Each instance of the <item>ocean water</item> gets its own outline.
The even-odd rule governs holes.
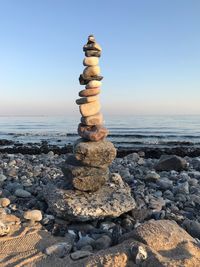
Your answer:
[[[110,132],[108,139],[112,141],[117,147],[126,147],[141,146],[155,147],[178,146],[182,145],[187,146],[200,146],[200,115],[192,116],[194,115],[186,116],[180,115],[182,116],[124,116],[120,117],[114,116],[107,117],[105,124]],[[78,138],[77,131],[77,126],[79,122],[79,117],[65,117],[0,117],[0,139],[12,140],[21,143],[37,143],[46,140],[51,144],[55,144],[61,146],[72,142]]]

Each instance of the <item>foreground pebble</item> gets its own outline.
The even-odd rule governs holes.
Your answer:
[[[4,207],[2,208],[9,206],[10,204],[10,200],[7,198],[0,198],[0,207]]]
[[[51,246],[45,249],[45,253],[49,256],[52,255],[56,255],[60,257],[64,257],[66,255],[70,252],[72,248],[72,244],[65,242],[60,242],[62,243],[58,243]]]
[[[40,210],[30,210],[25,212],[24,213],[24,217],[25,219],[33,221],[38,222],[42,220],[42,214]]]

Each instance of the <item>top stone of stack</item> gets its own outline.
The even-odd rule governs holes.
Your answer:
[[[101,55],[102,49],[95,39],[93,35],[89,35],[87,44],[84,45],[83,50],[86,56],[83,61],[83,65],[87,67],[83,71],[79,78],[80,85],[85,85],[85,89],[79,92],[79,96],[82,98],[77,99],[76,102],[79,106],[79,109],[82,116],[81,118],[81,122],[78,127],[78,133],[83,139],[93,141],[98,141],[104,139],[108,135],[108,131],[103,125],[103,116],[100,112],[101,106],[99,101],[99,97],[101,81],[104,78],[100,75],[99,58]]]

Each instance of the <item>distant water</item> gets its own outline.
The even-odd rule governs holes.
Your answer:
[[[148,146],[155,147],[177,146],[181,145],[188,146],[200,146],[200,116],[146,116],[114,117],[115,116],[106,118],[106,126],[110,132],[109,138],[118,147]],[[61,146],[72,142],[78,138],[77,131],[77,126],[79,122],[79,118],[69,117],[0,117],[0,139],[13,140],[20,143],[41,142],[42,140],[46,140],[51,144],[55,144]]]

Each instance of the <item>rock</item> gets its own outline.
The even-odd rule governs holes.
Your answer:
[[[94,35],[89,35],[88,38],[88,43],[95,43],[96,42],[95,39]]]
[[[7,178],[5,175],[1,174],[0,175],[0,182],[3,182],[8,179]]]
[[[189,186],[188,182],[186,182],[178,184],[175,188],[174,186],[174,190],[173,190],[175,194],[189,194]]]
[[[85,85],[89,83],[90,81],[94,80],[101,81],[103,78],[103,76],[99,76],[97,75],[90,77],[89,77],[86,79],[82,73],[79,77],[79,82],[81,85]]]
[[[70,253],[68,252],[70,252],[72,248],[72,244],[68,242],[60,242],[62,243],[58,243],[51,246],[45,249],[45,252],[48,256],[53,255],[57,255],[59,257],[63,257],[68,254]]]
[[[112,241],[110,237],[106,235],[104,235],[98,239],[94,242],[93,247],[97,250],[106,249],[110,247],[112,243]]]
[[[21,189],[17,189],[14,194],[15,194],[15,196],[23,198],[27,198],[31,197],[31,193],[25,190]]]
[[[76,159],[81,161],[84,165],[89,166],[98,167],[102,167],[110,165],[116,156],[116,150],[114,146],[111,142],[104,140],[103,140],[96,142],[89,142],[82,140],[84,139],[79,139],[74,145],[74,155]]]
[[[99,220],[108,217],[118,217],[122,214],[131,210],[135,208],[136,205],[134,200],[131,195],[131,191],[128,185],[123,182],[120,176],[116,174],[117,175],[112,175],[111,180],[105,184],[97,191],[93,194],[74,190],[67,190],[59,188],[52,184],[46,185],[44,193],[45,200],[47,201],[50,210],[54,213],[59,217],[69,220],[80,221],[86,221],[98,219]]]
[[[160,175],[153,171],[149,171],[145,177],[145,180],[152,181],[156,181],[160,179]]]
[[[7,198],[0,198],[0,206],[4,208],[5,207],[9,206],[10,204],[10,200]]]
[[[82,97],[86,97],[95,96],[99,94],[100,92],[100,88],[98,87],[94,87],[90,89],[86,89],[79,92],[79,96]]]
[[[90,126],[95,125],[102,125],[103,123],[103,115],[100,113],[98,113],[92,116],[87,117],[83,117],[81,118],[81,122],[82,124]]]
[[[7,235],[10,231],[10,229],[9,225],[6,224],[0,221],[0,237],[3,236]]]
[[[79,250],[83,251],[86,251],[93,252],[93,247],[91,245],[87,245],[80,248],[82,249]]]
[[[104,127],[100,125],[98,125],[88,126],[81,123],[80,123],[78,127],[78,133],[83,139],[91,141],[95,141],[96,142],[101,140],[107,137],[108,133],[109,133],[107,129]]]
[[[196,238],[200,239],[200,223],[197,221],[193,220],[185,219],[183,223],[183,227],[186,229],[189,234],[190,234],[195,238]]]
[[[145,247],[140,245],[136,245],[134,244],[131,248],[131,255],[133,258],[135,263],[139,265],[147,259],[147,252]]]
[[[88,103],[92,102],[97,101],[99,100],[99,96],[97,95],[95,96],[93,96],[81,98],[76,100],[76,103],[79,105]]]
[[[100,101],[94,101],[92,102],[80,105],[79,107],[81,115],[84,117],[90,116],[94,115],[100,111],[101,106],[99,102]]]
[[[89,245],[93,245],[95,241],[94,239],[88,236],[83,236],[85,237],[80,238],[78,242],[76,243],[76,247],[79,251],[82,247]]]
[[[81,251],[77,251],[70,254],[72,260],[76,260],[84,258],[89,256],[93,254],[94,253],[92,253],[89,251],[85,251],[79,250]]]
[[[85,88],[88,89],[95,88],[99,88],[102,84],[102,82],[101,81],[93,80],[91,81],[87,84]]]
[[[100,57],[101,55],[101,51],[92,50],[89,50],[85,51],[85,56],[88,57]]]
[[[187,165],[188,165],[186,160],[182,158],[175,155],[163,155],[156,164],[155,166],[154,166],[157,171],[168,171],[172,170],[179,171],[187,169]]]
[[[42,214],[40,210],[31,210],[24,212],[24,215],[23,215],[25,219],[30,220],[36,222],[38,222],[42,220]]]
[[[87,43],[85,46],[84,44],[83,51],[85,51],[86,52],[91,50],[102,51],[102,49],[98,43],[94,42],[91,42]]]
[[[83,62],[83,65],[86,66],[94,66],[98,65],[99,61],[99,58],[97,57],[86,57]]]
[[[100,67],[98,66],[88,66],[90,67],[86,67],[83,72],[83,75],[84,79],[89,80],[87,79],[91,79],[91,78],[99,75],[100,73]]]
[[[173,182],[166,177],[165,177],[163,178],[162,178],[157,181],[157,186],[158,184],[159,188],[163,190],[172,189],[173,185]]]

